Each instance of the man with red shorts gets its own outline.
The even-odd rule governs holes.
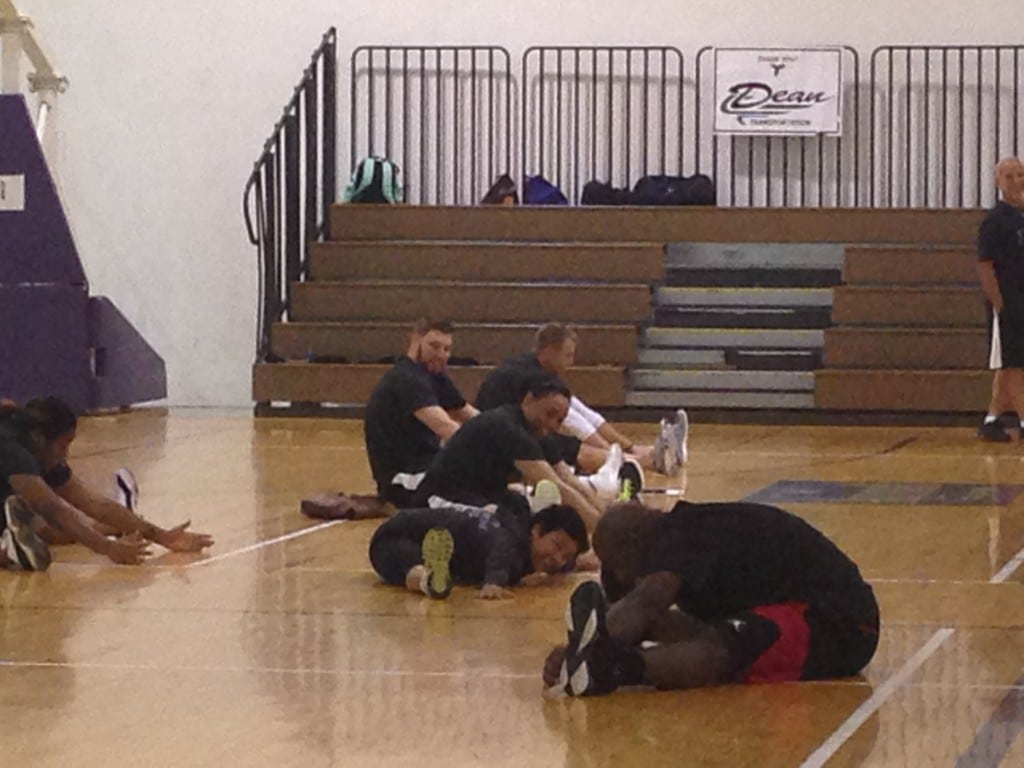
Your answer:
[[[820,532],[794,515],[774,507],[743,502],[696,504],[680,502],[667,515],[635,503],[613,505],[602,517],[594,533],[593,546],[602,564],[602,586],[592,581],[581,584],[573,594],[567,614],[568,645],[554,648],[544,665],[543,680],[552,690],[577,696],[609,693],[620,686],[647,685],[662,689],[679,689],[731,683],[755,683],[839,678],[857,674],[872,659],[878,643],[879,611],[872,589],[864,580],[854,562]]]

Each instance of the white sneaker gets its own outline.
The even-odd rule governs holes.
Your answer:
[[[659,426],[659,432],[654,444],[652,462],[656,471],[667,476],[674,476],[680,465],[676,439],[674,425],[669,423],[667,419],[662,419]]]
[[[687,462],[687,444],[689,423],[687,414],[685,409],[679,408],[676,413],[676,421],[672,428],[677,457],[679,465],[685,465]]]
[[[620,489],[619,473],[623,462],[623,454],[621,446],[617,443],[610,446],[607,459],[595,473],[584,478],[584,481],[588,482],[600,500],[612,501],[618,496]]]
[[[138,501],[139,497],[139,487],[133,473],[128,468],[121,468],[115,474],[115,487],[116,499],[119,504],[127,508],[134,513],[137,512]]]
[[[561,504],[562,500],[560,491],[557,485],[551,480],[543,479],[539,481],[534,489],[533,495],[529,497],[531,513],[535,514],[541,510],[552,506]]]

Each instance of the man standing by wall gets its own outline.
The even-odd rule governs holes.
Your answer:
[[[990,310],[989,331],[991,335],[989,367],[995,371],[991,399],[986,417],[979,431],[979,437],[990,442],[1009,442],[1011,438],[999,421],[999,415],[1005,411],[1016,411],[1018,419],[1024,418],[1024,164],[1017,158],[1006,158],[996,166],[996,183],[1003,197],[986,216],[979,229],[978,244],[979,259],[978,266],[979,276]]]

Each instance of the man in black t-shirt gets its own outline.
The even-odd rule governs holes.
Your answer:
[[[424,473],[443,443],[451,438],[461,425],[476,415],[478,411],[466,402],[446,372],[453,342],[452,324],[442,320],[421,319],[414,327],[407,352],[378,382],[368,401],[365,414],[365,442],[372,473],[381,499],[401,508],[412,506],[411,497],[421,481]]]
[[[978,231],[978,272],[988,305],[990,344],[989,367],[995,371],[989,409],[978,434],[982,439],[992,442],[1007,442],[1011,439],[1000,422],[999,416],[1006,411],[1016,411],[1018,419],[1024,419],[1024,165],[1018,158],[1006,158],[996,166],[996,179],[1002,198],[986,216]]]
[[[507,596],[506,588],[523,582],[542,583],[548,575],[570,570],[578,554],[590,549],[586,530],[578,514],[568,506],[552,505],[529,517],[520,515],[517,510],[499,507],[493,510],[465,506],[434,509],[411,509],[401,511],[378,528],[370,542],[369,556],[375,570],[385,582],[438,598],[446,597],[453,583],[483,585],[481,598],[497,599]]]
[[[560,446],[565,462],[586,474],[597,472],[607,460],[611,446],[618,443],[623,449],[627,463],[636,463],[635,481],[642,485],[642,466],[671,476],[686,460],[686,442],[688,423],[685,411],[678,411],[675,425],[663,419],[655,445],[640,445],[620,432],[599,413],[588,406],[575,395],[570,398],[570,410],[558,434],[545,438]],[[528,376],[547,371],[564,379],[574,363],[579,336],[572,327],[550,321],[536,331],[533,352],[508,357],[484,379],[477,396],[477,408],[484,411],[503,405],[518,402],[523,382]]]
[[[661,688],[684,688],[739,682],[753,683],[837,678],[856,674],[871,660],[878,643],[879,615],[875,596],[854,563],[825,536],[798,517],[774,507],[750,503],[694,504],[681,502],[667,515],[636,504],[613,505],[602,519],[594,535],[594,548],[602,563],[602,587],[593,581],[580,586],[570,601],[569,646],[554,649],[544,667],[545,684],[575,696],[607,693],[623,685],[649,685]],[[605,598],[614,602],[606,614]]]
[[[542,480],[549,480],[556,485],[564,502],[576,510],[591,530],[599,517],[597,498],[593,491],[583,486],[564,462],[557,448],[542,439],[558,430],[568,411],[570,392],[564,383],[553,374],[541,373],[528,378],[523,384],[524,390],[517,404],[505,405],[481,414],[464,425],[434,459],[414,497],[414,506],[424,507],[453,502],[479,507],[494,505],[528,511],[530,505],[522,495],[508,488],[509,484],[521,482],[535,486]]]

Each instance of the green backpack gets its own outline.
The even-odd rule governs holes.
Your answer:
[[[371,156],[360,161],[352,175],[350,182],[344,193],[343,200],[349,203],[388,203],[393,204],[403,202],[403,189],[398,183],[399,167],[393,162],[385,158]]]

